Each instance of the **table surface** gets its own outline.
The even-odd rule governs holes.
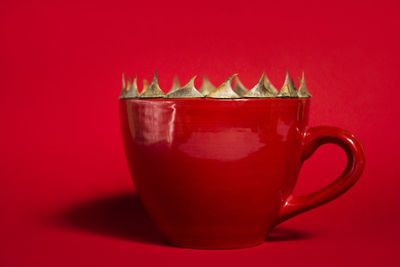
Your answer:
[[[339,1],[324,4],[318,1],[270,3],[253,1],[242,3],[207,1],[196,3],[119,1],[98,1],[1,1],[0,6],[0,33],[4,38],[0,44],[2,52],[0,102],[1,125],[0,130],[0,266],[222,266],[399,266],[400,236],[400,170],[398,162],[399,99],[398,72],[400,68],[398,1]],[[184,249],[167,245],[150,220],[135,193],[124,156],[119,126],[118,105],[121,72],[139,75],[139,86],[144,78],[151,80],[154,69],[158,69],[160,85],[165,91],[169,89],[174,74],[178,74],[182,84],[195,74],[207,74],[215,85],[237,71],[244,85],[251,88],[264,70],[278,89],[283,82],[286,69],[297,79],[304,69],[308,88],[313,95],[310,116],[310,126],[331,125],[353,131],[365,147],[367,166],[359,182],[346,194],[324,206],[298,216],[280,225],[262,245],[253,248],[215,251]],[[320,148],[304,165],[294,194],[302,194],[314,191],[334,180],[346,166],[344,152],[331,144]],[[195,87],[200,88],[201,81],[198,77]]]

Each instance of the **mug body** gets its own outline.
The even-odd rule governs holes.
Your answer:
[[[139,196],[152,219],[170,243],[181,247],[214,249],[247,247],[262,243],[276,222],[281,208],[293,190],[301,164],[302,143],[307,125],[310,99],[294,98],[234,99],[223,100],[217,99],[120,99],[121,124],[125,150],[131,174]]]

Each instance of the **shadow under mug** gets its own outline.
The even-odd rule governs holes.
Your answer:
[[[122,132],[125,150],[132,177],[142,203],[157,226],[170,243],[182,247],[212,249],[236,248],[253,246],[263,243],[267,235],[274,226],[300,213],[323,204],[339,196],[351,187],[359,178],[364,168],[365,162],[363,149],[356,137],[347,131],[332,127],[320,127],[308,128],[307,124],[310,104],[310,99],[292,98],[273,98],[269,99],[231,99],[227,100],[207,99],[120,99],[120,113]],[[326,143],[332,143],[341,147],[347,154],[347,166],[341,176],[328,186],[314,193],[303,196],[293,196],[292,193],[303,161],[312,155],[319,146]]]

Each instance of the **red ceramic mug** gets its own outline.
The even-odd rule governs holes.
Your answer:
[[[181,247],[214,249],[247,247],[263,243],[267,235],[274,226],[289,218],[334,199],[350,188],[360,176],[365,164],[363,149],[356,137],[347,131],[332,127],[307,128],[310,99],[294,98],[234,99],[193,99],[120,99],[120,111],[123,139],[130,170],[138,193],[145,207],[155,223],[170,243]],[[319,146],[326,143],[338,144],[346,152],[348,161],[346,169],[338,179],[320,191],[304,196],[293,196],[292,193],[303,161],[312,155]]]

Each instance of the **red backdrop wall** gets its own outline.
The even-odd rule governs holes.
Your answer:
[[[398,80],[400,67],[398,1],[242,1],[203,1],[199,2],[151,1],[118,1],[4,1],[0,2],[1,63],[0,110],[1,114],[0,193],[0,266],[7,266],[150,266],[155,265],[196,266],[228,264],[232,266],[267,266],[295,264],[299,266],[398,266],[400,208],[398,151],[399,97]],[[188,81],[191,76],[207,74],[214,84],[219,84],[231,74],[238,73],[245,86],[252,87],[264,70],[278,88],[282,85],[287,68],[296,81],[304,70],[309,90],[313,94],[310,125],[333,125],[349,130],[358,136],[365,148],[367,164],[364,174],[354,188],[337,200],[282,224],[262,246],[247,249],[226,251],[205,251],[181,249],[165,245],[135,196],[123,152],[117,108],[121,73],[138,74],[140,85],[143,78],[151,79],[155,68],[159,73],[160,86],[165,90],[169,89],[174,74],[178,75],[182,83]],[[296,189],[297,194],[307,193],[322,187],[338,176],[345,166],[345,155],[339,148],[328,145],[323,147],[305,164]],[[201,78],[195,84],[200,87]]]

